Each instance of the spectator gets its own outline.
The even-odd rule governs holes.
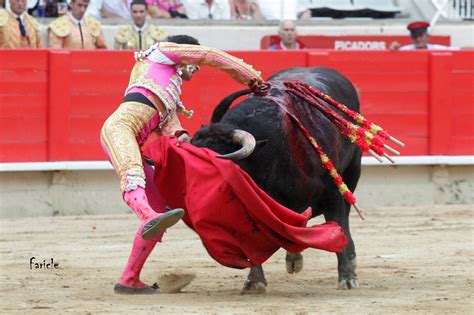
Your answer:
[[[145,0],[133,0],[131,4],[131,11],[133,22],[133,24],[121,30],[115,37],[114,49],[121,49],[142,50],[146,49],[157,42],[165,40],[166,34],[158,27],[146,22],[146,18],[148,14],[148,7]]]
[[[43,9],[44,7],[44,0],[27,0],[27,7],[26,12],[30,15],[34,17],[44,17],[44,14],[43,16],[39,16],[38,12],[38,8],[41,2],[43,5]],[[0,8],[4,8],[9,9],[10,7],[10,0],[0,0]]]
[[[183,5],[180,0],[146,0],[149,7],[149,15],[153,18],[183,18],[188,19],[186,12]]]
[[[106,45],[102,31],[100,22],[92,17],[84,16],[90,0],[71,0],[71,12],[58,18],[51,23],[48,28],[49,46],[51,48],[84,49],[105,49]]]
[[[391,43],[390,48],[393,51],[403,50],[401,51],[409,50],[421,50],[425,49],[432,50],[457,50],[460,48],[441,45],[427,43],[429,39],[428,28],[431,25],[427,22],[421,21],[416,21],[408,24],[407,28],[410,32],[413,44],[406,45],[402,46],[397,42]]]
[[[187,0],[182,2],[186,11],[189,19],[205,19],[226,20],[230,20],[231,17],[230,12],[229,0]]]
[[[89,5],[86,11],[85,15],[88,16],[92,17],[99,20],[102,18],[102,12],[104,0],[90,0]]]
[[[132,0],[104,0],[103,2],[102,9],[101,13],[103,18],[121,18],[129,20],[131,19],[130,6]]]
[[[296,0],[259,0],[260,9],[263,15],[268,20],[297,20],[297,4]]]
[[[41,48],[40,25],[38,21],[26,12],[27,6],[26,0],[10,0],[9,10],[0,9],[0,48],[18,49],[37,48]]]
[[[231,15],[232,19],[237,20],[265,20],[265,18],[262,14],[257,0],[229,0]]]
[[[312,15],[311,10],[312,5],[312,1],[310,0],[299,0],[297,4],[297,18],[302,20],[306,20],[311,19]]]
[[[45,17],[57,17],[63,15],[67,13],[67,8],[68,6],[66,1],[64,0],[46,0],[45,3]]]
[[[305,48],[303,44],[297,40],[297,33],[295,21],[289,20],[280,21],[278,34],[280,38],[278,42],[272,45],[267,49],[272,50],[290,50],[301,49]]]

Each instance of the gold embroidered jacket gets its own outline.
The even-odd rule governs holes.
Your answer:
[[[115,37],[114,44],[114,49],[123,50],[144,50],[148,48],[155,43],[163,41],[166,37],[166,33],[157,26],[152,24],[148,24],[144,29],[141,35],[134,26],[129,26],[119,31]],[[140,48],[140,42],[142,43]],[[141,42],[140,39],[140,35],[141,37]]]
[[[178,66],[191,64],[196,65],[209,65],[225,72],[238,82],[250,87],[256,83],[263,83],[260,73],[241,60],[220,50],[202,46],[178,44],[166,42],[162,42],[154,45],[147,50],[136,54],[136,63],[132,71],[129,84],[126,93],[139,93],[145,96],[154,104],[156,108],[136,102],[125,102],[107,119],[102,128],[101,135],[102,144],[120,179],[120,187],[122,192],[133,190],[145,186],[145,174],[143,168],[140,148],[152,131],[162,135],[173,135],[177,131],[183,129],[177,116],[178,112],[184,109],[180,99],[182,82],[177,71]]]
[[[22,21],[26,30],[26,36],[22,36],[19,27],[19,23],[14,15],[10,12],[4,9],[0,9],[0,48],[17,49],[42,48],[40,33],[40,23],[30,15],[26,13],[22,13]]]
[[[81,39],[81,34],[78,25],[72,21],[72,19],[67,15],[63,15],[52,22],[48,28],[49,48],[85,49],[88,50],[99,49],[103,49],[107,48],[105,42],[104,36],[101,29],[101,25],[99,21],[89,16],[83,17],[84,25],[81,25],[82,33],[82,42]]]

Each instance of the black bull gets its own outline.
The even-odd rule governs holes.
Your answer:
[[[358,287],[356,271],[356,253],[349,227],[349,218],[350,206],[344,200],[322,164],[319,156],[295,124],[282,109],[272,101],[276,100],[295,114],[331,159],[350,190],[354,191],[360,176],[361,166],[361,151],[355,145],[351,144],[325,116],[304,101],[290,95],[284,90],[283,81],[302,81],[325,93],[354,111],[359,112],[359,100],[355,89],[351,82],[335,70],[322,67],[313,68],[292,68],[279,72],[270,78],[271,90],[267,96],[251,96],[229,110],[230,103],[243,93],[235,93],[224,99],[214,111],[212,123],[201,128],[195,135],[191,142],[196,146],[209,148],[219,153],[224,154],[237,150],[240,146],[232,142],[232,134],[235,129],[240,129],[250,132],[258,142],[254,152],[247,158],[237,161],[241,168],[246,171],[261,188],[278,202],[295,211],[301,213],[310,205],[313,210],[313,217],[323,214],[326,221],[336,221],[343,229],[350,243],[338,257],[339,288],[351,288]],[[251,270],[243,291],[263,291],[266,283],[261,266],[256,266]],[[299,272],[302,267],[302,256],[298,253],[287,253],[287,272]]]

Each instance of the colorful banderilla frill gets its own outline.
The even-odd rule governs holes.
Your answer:
[[[284,82],[287,92],[303,100],[308,104],[315,107],[329,119],[339,130],[344,135],[353,143],[360,147],[364,152],[368,152],[382,162],[381,156],[386,157],[390,162],[395,163],[385,151],[386,150],[398,156],[399,152],[384,143],[387,139],[402,147],[405,145],[402,142],[394,138],[379,126],[373,123],[358,113],[351,110],[344,105],[338,102],[327,95],[305,83],[296,81],[294,82]],[[310,134],[298,118],[277,102],[273,102],[277,105],[294,121],[300,130],[310,142],[313,147],[318,154],[324,166],[328,171],[334,183],[345,200],[355,208],[361,218],[365,218],[364,212],[356,205],[356,199],[345,183],[335,167],[333,163],[315,139]],[[355,123],[349,121],[343,117],[335,110],[324,104],[321,100],[322,99],[350,117]]]

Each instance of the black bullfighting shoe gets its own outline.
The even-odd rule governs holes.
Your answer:
[[[159,284],[155,283],[151,286],[142,288],[138,288],[128,287],[123,285],[119,283],[117,283],[114,287],[114,292],[117,294],[125,294],[129,295],[140,294],[155,294],[160,293]]]
[[[168,211],[165,213],[159,215],[147,223],[145,225],[141,233],[142,238],[145,240],[150,240],[156,235],[167,228],[172,226],[178,222],[184,215],[185,213],[184,209],[180,208],[176,208]]]

